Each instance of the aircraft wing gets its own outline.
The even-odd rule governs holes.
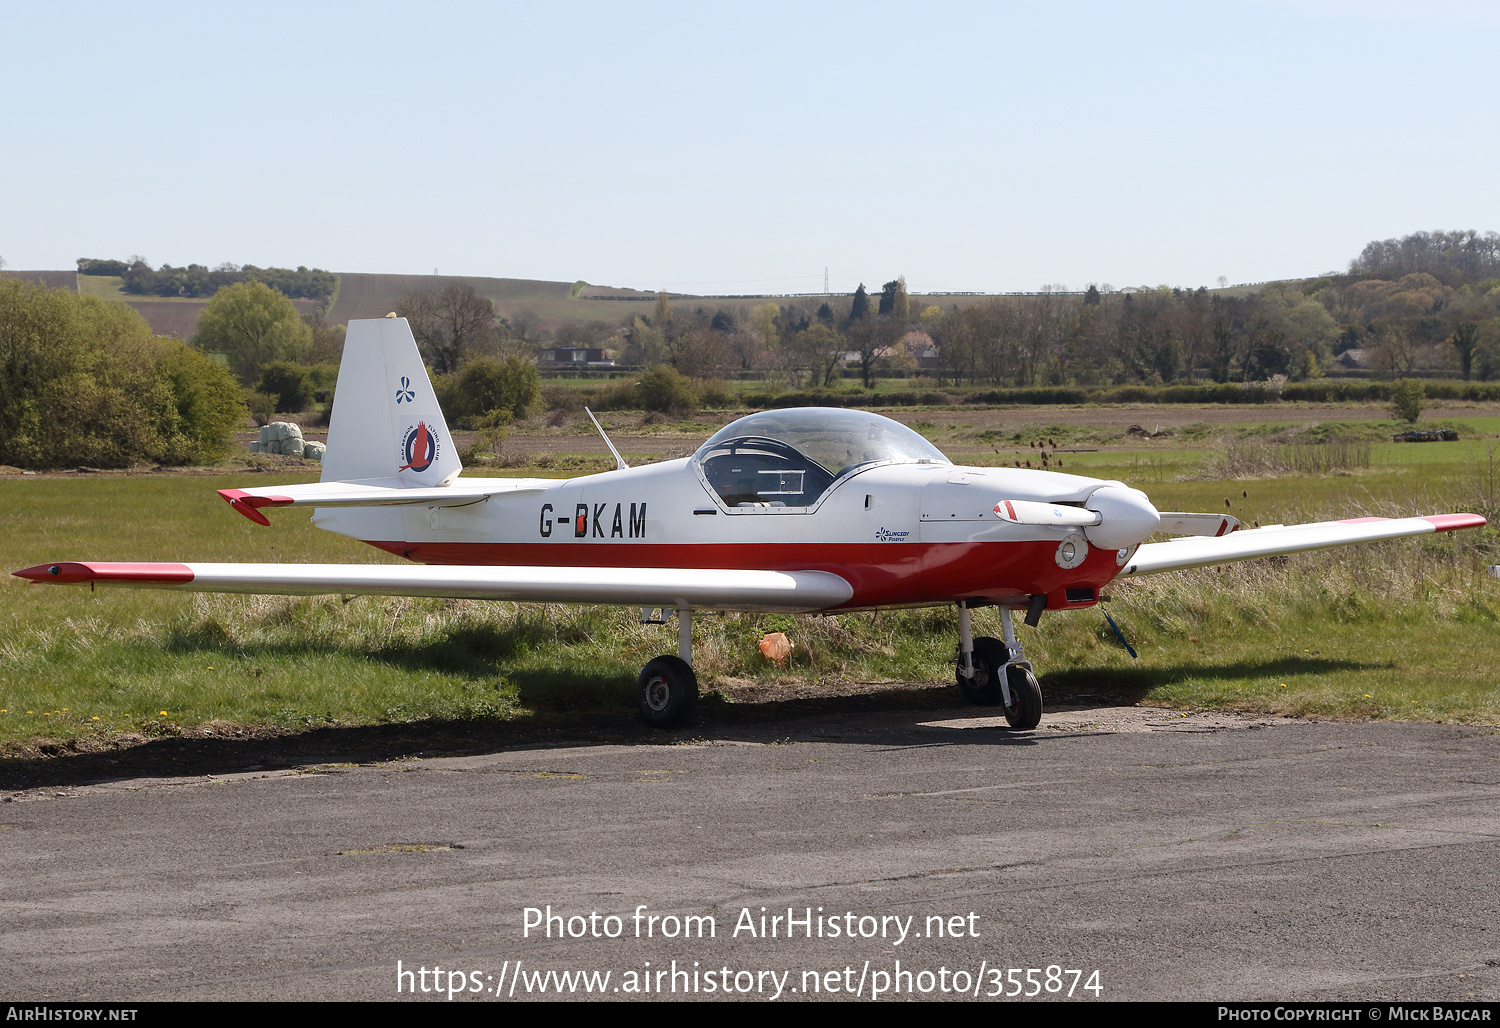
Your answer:
[[[1345,545],[1484,526],[1485,518],[1474,514],[1443,514],[1413,518],[1366,518],[1288,526],[1270,526],[1258,529],[1236,531],[1219,537],[1190,536],[1159,543],[1141,544],[1118,577],[1136,576]]]
[[[13,572],[36,583],[77,583],[190,591],[305,595],[328,594],[371,594],[677,608],[799,612],[827,609],[848,602],[854,591],[845,579],[829,572],[595,567],[339,564],[58,562]]]
[[[369,506],[421,504],[440,507],[462,506],[482,501],[493,495],[538,492],[555,483],[549,480],[460,477],[447,486],[412,487],[395,478],[342,482],[324,482],[239,489],[217,490],[233,509],[258,524],[269,525],[269,520],[258,509],[266,507],[307,506],[322,507]]]

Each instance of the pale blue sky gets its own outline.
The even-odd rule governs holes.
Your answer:
[[[1500,135],[1496,121],[1500,3],[1322,0],[1071,3],[187,4],[0,3],[0,253],[11,268],[69,268],[76,257],[145,255],[155,264],[243,262],[361,271],[528,277],[704,292],[821,290],[825,265],[836,291],[905,274],[913,291],[1033,289],[1045,285],[1249,282],[1343,268],[1367,241],[1429,228],[1500,230]]]

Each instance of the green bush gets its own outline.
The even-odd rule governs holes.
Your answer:
[[[174,340],[169,344],[163,341],[166,354],[158,370],[170,383],[177,412],[176,431],[169,436],[158,455],[159,462],[170,465],[205,464],[221,460],[231,448],[234,432],[243,427],[247,414],[240,389],[227,368],[196,349]]]
[[[683,414],[698,410],[699,401],[690,381],[669,365],[659,364],[648,368],[636,383],[635,392],[636,399],[641,409],[671,414]]]
[[[180,464],[209,462],[226,454],[233,432],[248,415],[239,389],[224,367],[178,341],[154,337],[144,320],[128,306],[41,288],[14,278],[0,280],[0,433],[0,463],[29,468],[76,466],[122,467],[141,462]]]
[[[277,395],[269,393],[252,391],[245,388],[244,393],[244,401],[248,409],[251,419],[259,426],[264,426],[268,424],[274,419],[277,403]]]
[[[1391,409],[1395,416],[1413,424],[1419,419],[1424,406],[1424,388],[1422,382],[1410,379],[1400,379],[1391,391]]]
[[[339,365],[334,363],[322,363],[306,366],[312,384],[313,394],[312,399],[319,404],[331,405],[333,401],[338,377]]]
[[[276,397],[275,411],[283,413],[299,413],[309,409],[313,402],[315,388],[310,369],[302,365],[284,361],[275,361],[262,367],[257,391]]]
[[[541,391],[542,399],[548,411],[561,411],[568,414],[579,412],[585,405],[585,398],[581,391],[567,386],[554,384],[544,386]]]
[[[639,409],[636,393],[636,383],[627,377],[606,383],[600,387],[581,390],[584,405],[596,411]]]
[[[434,384],[446,416],[461,428],[489,427],[502,420],[506,423],[513,419],[524,417],[541,397],[541,380],[535,364],[519,356],[503,360],[486,356],[468,358],[453,374],[444,376]]]
[[[699,399],[704,406],[716,409],[723,409],[739,406],[738,400],[734,392],[723,379],[712,379],[696,383],[696,388]]]

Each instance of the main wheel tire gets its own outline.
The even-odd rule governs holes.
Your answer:
[[[1011,697],[1011,704],[1005,707],[1005,715],[1011,728],[1018,730],[1034,729],[1039,724],[1043,707],[1040,686],[1032,672],[1023,666],[1014,663],[1006,668],[1007,680]]]
[[[972,657],[974,676],[966,679],[959,670],[956,674],[956,680],[962,694],[967,701],[978,705],[997,706],[1002,704],[1003,697],[998,674],[1010,656],[1004,643],[991,637],[974,638]]]
[[[664,655],[653,659],[642,670],[638,678],[639,711],[644,721],[653,727],[666,729],[677,727],[688,721],[695,709],[698,697],[698,684],[691,666],[677,656]]]

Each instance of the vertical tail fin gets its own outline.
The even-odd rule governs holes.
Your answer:
[[[321,474],[321,482],[398,478],[404,485],[423,486],[445,485],[458,475],[462,468],[407,320],[398,317],[349,321]]]

